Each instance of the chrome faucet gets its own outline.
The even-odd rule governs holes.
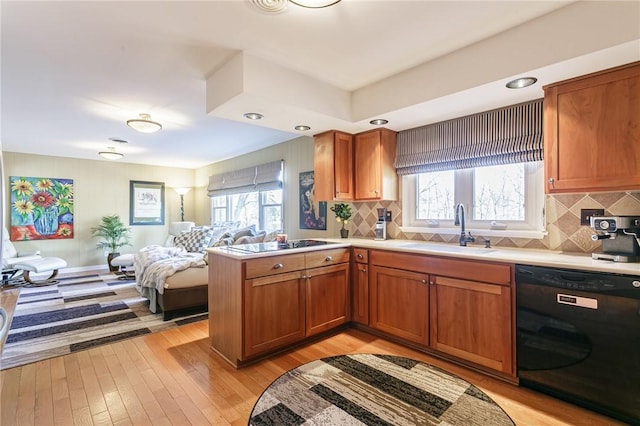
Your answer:
[[[465,230],[465,222],[464,205],[461,203],[457,203],[454,208],[455,208],[455,213],[454,226],[461,226],[461,232],[459,240],[459,246],[466,246],[468,242],[475,242],[475,238],[471,234],[469,231],[468,236]]]

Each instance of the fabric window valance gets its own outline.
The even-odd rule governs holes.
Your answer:
[[[208,192],[209,197],[226,194],[234,194],[259,190],[269,190],[282,188],[283,160],[276,161],[242,169],[226,172],[221,174],[211,175],[209,179]]]
[[[395,167],[399,175],[405,175],[438,171],[543,160],[543,99],[523,103],[399,132]]]

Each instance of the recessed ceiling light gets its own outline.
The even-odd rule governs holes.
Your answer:
[[[506,87],[512,89],[518,89],[527,87],[532,85],[536,83],[537,82],[537,78],[533,77],[521,77],[523,78],[518,78],[513,80],[506,83]]]
[[[103,158],[110,160],[117,160],[123,157],[125,155],[124,154],[117,152],[116,152],[114,147],[108,147],[107,150],[109,151],[101,151],[97,154]]]
[[[296,125],[294,128],[295,130],[300,131],[307,131],[311,129],[311,127],[306,125]]]
[[[375,125],[384,125],[388,123],[388,120],[384,119],[374,119],[370,121],[370,124]]]
[[[292,3],[302,7],[309,8],[322,8],[331,6],[339,2],[341,0],[288,0]]]
[[[253,120],[259,120],[263,118],[263,115],[259,113],[252,112],[250,113],[244,113],[243,116],[248,119]]]
[[[126,124],[137,131],[144,133],[152,133],[158,131],[162,129],[162,125],[159,123],[151,120],[151,116],[148,114],[139,114],[139,118],[135,119],[127,120]]]
[[[128,141],[121,139],[113,137],[111,137],[107,139],[113,142],[124,144],[127,144],[128,142]]]

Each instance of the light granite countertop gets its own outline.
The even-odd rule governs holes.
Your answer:
[[[633,275],[640,276],[640,263],[626,263],[592,259],[591,254],[559,252],[561,251],[496,247],[486,248],[481,244],[471,244],[465,247],[459,245],[433,242],[406,240],[385,240],[381,241],[370,239],[350,238],[346,239],[338,238],[314,238],[314,240],[325,241],[333,244],[256,253],[242,251],[237,246],[210,248],[209,252],[240,259],[247,259],[311,251],[353,246],[370,249],[386,250],[480,260],[580,270]]]

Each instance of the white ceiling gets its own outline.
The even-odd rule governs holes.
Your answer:
[[[92,159],[98,160],[97,152],[113,146],[125,155],[123,162],[181,167],[198,167],[298,137],[334,128],[353,132],[369,129],[369,119],[383,117],[391,121],[386,126],[397,131],[543,96],[542,85],[640,59],[640,1],[609,2],[531,1],[453,1],[343,0],[332,8],[311,10],[290,4],[282,14],[267,14],[245,0],[211,1],[102,1],[1,1],[1,143],[4,151]],[[143,134],[126,127],[125,121],[145,112],[165,126],[159,133]],[[530,88],[516,91],[503,88],[511,77],[534,74],[540,81]],[[242,112],[259,111],[266,116],[257,125],[242,118]],[[309,124],[313,129],[304,133],[292,130],[295,124]],[[125,139],[129,144],[114,144],[109,138]]]

